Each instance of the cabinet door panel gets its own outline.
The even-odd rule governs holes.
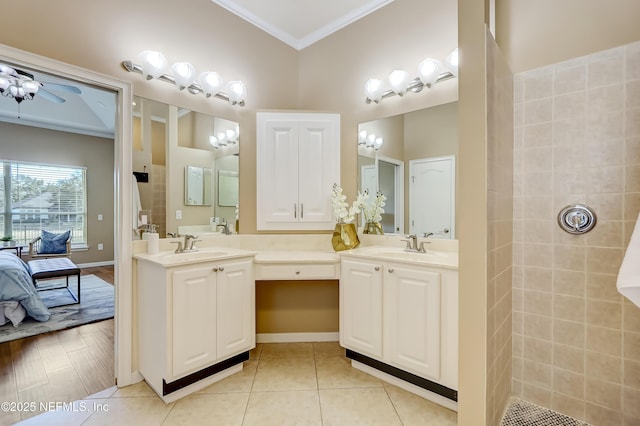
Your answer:
[[[255,286],[253,281],[252,264],[251,260],[242,262],[230,263],[219,265],[224,268],[217,273],[217,289],[218,293],[217,306],[217,353],[220,360],[253,348],[255,344]]]
[[[216,360],[216,339],[215,332],[216,316],[214,307],[216,306],[216,278],[211,266],[174,271],[173,276],[172,294],[173,298],[173,308],[171,336],[172,358],[172,373],[174,377],[191,370],[195,370],[212,363]]]
[[[416,374],[437,380],[440,376],[440,273],[387,265],[384,288],[385,348],[385,358],[395,365]]]
[[[264,122],[264,134],[257,147],[258,160],[257,165],[258,218],[265,223],[297,222],[300,213],[298,203],[298,123],[289,121],[274,121]]]
[[[299,196],[301,212],[300,221],[305,222],[332,222],[332,204],[330,199],[331,189],[336,180],[336,169],[339,177],[339,145],[335,144],[338,137],[336,133],[336,126],[330,121],[323,121],[313,122],[301,122],[300,129],[299,160],[300,177],[299,182]]]
[[[382,273],[380,264],[343,260],[340,284],[340,338],[342,346],[373,357],[382,357]]]

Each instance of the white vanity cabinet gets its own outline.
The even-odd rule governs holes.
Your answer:
[[[331,199],[332,184],[340,182],[340,116],[336,114],[298,113],[257,113],[257,155],[256,164],[257,186],[257,230],[329,230],[334,228]]]
[[[235,362],[228,362],[235,356],[239,356],[255,347],[255,292],[252,257],[208,261],[181,266],[167,267],[151,262],[137,261],[138,291],[137,295],[138,315],[139,371],[152,388],[168,403],[186,394],[183,388],[198,386],[198,383],[233,366]]]
[[[457,397],[457,291],[457,271],[452,269],[378,259],[368,259],[361,256],[352,256],[344,254],[341,263],[340,296],[340,344],[357,354],[351,358],[359,362],[358,353],[374,360],[374,369],[379,365],[392,366],[391,371],[401,370],[437,384],[447,387],[448,398]]]

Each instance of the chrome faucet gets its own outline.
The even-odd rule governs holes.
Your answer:
[[[427,241],[422,241],[418,247],[418,240],[417,235],[411,234],[406,236],[407,239],[403,240],[406,244],[405,251],[424,253],[426,252],[425,244],[431,244]]]
[[[229,230],[228,224],[226,221],[221,223],[216,226],[216,232],[220,226],[221,227],[223,228],[223,233],[226,235],[230,235]]]
[[[190,234],[188,234],[184,236],[184,247],[183,251],[195,251],[199,250],[195,247],[195,242],[200,241],[202,240],[197,240],[198,237]]]

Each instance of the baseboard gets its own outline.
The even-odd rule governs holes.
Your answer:
[[[108,261],[94,262],[78,264],[78,267],[83,268],[99,267],[104,266],[112,266],[116,263],[112,260]]]
[[[326,342],[339,341],[339,332],[323,332],[319,333],[258,333],[256,336],[256,343],[281,343],[304,342]]]

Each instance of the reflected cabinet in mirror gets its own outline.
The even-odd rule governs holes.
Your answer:
[[[134,195],[134,208],[145,212],[148,224],[144,224],[139,220],[134,221],[134,238],[144,238],[144,232],[151,223],[156,224],[160,236],[189,234],[200,235],[219,233],[226,229],[237,230],[239,166],[239,126],[237,122],[142,98],[135,98],[133,125],[133,169],[137,172],[148,172],[148,182],[137,181],[133,189]]]
[[[358,187],[360,191],[369,190],[369,203],[374,202],[377,191],[384,194],[386,198],[381,224],[385,234],[415,234],[421,237],[455,239],[456,219],[455,203],[456,197],[456,159],[458,148],[457,101],[416,111],[359,124],[357,133],[371,135],[383,143],[378,149],[363,143],[358,145]]]

